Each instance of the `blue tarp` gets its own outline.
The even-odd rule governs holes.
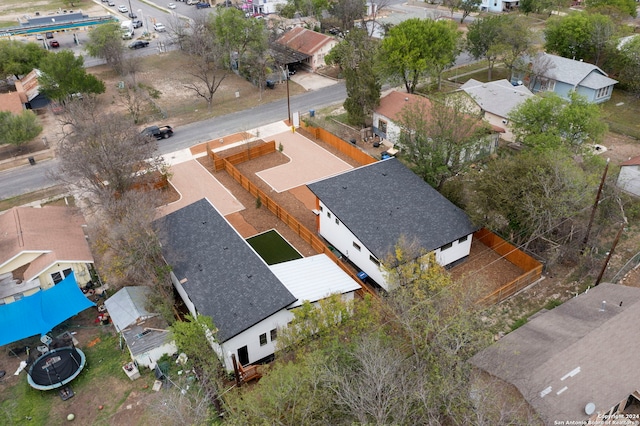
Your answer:
[[[6,345],[19,340],[36,335],[42,335],[48,333],[56,326],[87,308],[95,305],[82,293],[76,281],[73,273],[52,288],[41,291],[12,303],[0,306],[0,346]]]

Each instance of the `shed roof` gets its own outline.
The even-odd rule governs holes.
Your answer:
[[[218,330],[217,338],[219,342],[224,342],[288,306],[297,300],[278,279],[263,260],[223,217],[207,199],[201,199],[156,221],[163,243],[163,254],[176,277],[181,283],[199,314],[210,316]]]
[[[597,411],[605,412],[637,389],[640,382],[640,369],[636,368],[640,346],[640,341],[637,337],[637,326],[640,321],[640,288],[604,283],[533,319],[472,358],[471,363],[516,386],[522,394],[549,425],[556,420],[588,420],[584,410],[587,403],[594,402]]]
[[[150,287],[142,286],[128,286],[121,289],[105,301],[105,304],[112,320],[118,331],[122,331],[133,325],[159,314],[147,312],[146,306],[148,298],[152,291]]]
[[[362,287],[324,254],[317,255],[272,265],[271,269],[274,273],[287,288],[298,300],[288,307],[293,308],[300,306],[305,300],[313,303],[322,299],[329,295],[336,293],[342,294],[358,290]]]
[[[640,165],[640,156],[635,156],[621,163],[621,166],[633,166]]]
[[[522,85],[514,86],[506,79],[484,83],[471,79],[461,86],[459,90],[463,91],[473,98],[476,103],[484,110],[500,117],[507,117],[510,112],[534,94],[528,88]]]
[[[475,229],[465,212],[453,204],[395,158],[391,158],[368,165],[307,185],[310,189],[361,242],[379,259],[386,256],[402,236],[411,239],[415,238],[422,248],[429,251],[439,248],[462,237],[473,233]]]

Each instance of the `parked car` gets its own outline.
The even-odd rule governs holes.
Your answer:
[[[128,45],[130,49],[135,49],[144,48],[148,46],[149,46],[150,43],[148,41],[142,40],[137,40]]]
[[[165,139],[171,137],[173,134],[173,128],[167,124],[163,126],[151,126],[146,128],[142,130],[141,134],[145,137],[150,137],[148,138],[154,137],[159,140],[160,139]]]
[[[53,39],[53,37],[54,37],[52,32],[46,32],[45,35],[47,39]]]
[[[164,32],[166,31],[166,27],[161,23],[158,23],[154,24],[154,30],[158,32]]]
[[[37,33],[39,34],[36,34],[36,40],[43,40],[44,38],[42,34],[41,33]]]
[[[169,3],[167,7],[170,9],[176,9],[176,4],[174,3]]]
[[[139,28],[143,26],[143,22],[141,20],[135,19],[137,20],[133,20],[132,23],[134,29],[137,28]]]
[[[137,17],[137,15],[135,13],[131,12],[129,12],[128,15],[128,17],[132,19],[136,19]]]
[[[113,0],[109,0],[108,3],[109,6],[115,6],[115,1]]]
[[[119,5],[121,6],[118,6],[117,10],[122,13],[126,13],[128,12],[128,8],[124,5]]]
[[[195,5],[199,3],[201,1],[199,0],[187,0],[186,4],[189,5]]]
[[[209,3],[205,2],[200,2],[195,5],[197,9],[208,8],[212,7],[211,6]]]
[[[53,39],[49,41],[49,43],[50,47],[55,48],[56,48],[60,47],[59,42],[57,40]]]

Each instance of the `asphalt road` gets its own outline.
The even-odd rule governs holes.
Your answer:
[[[178,129],[173,137],[159,141],[159,154],[165,154],[190,147],[201,142],[220,138],[239,131],[248,130],[286,119],[288,114],[286,98],[274,102],[258,106],[247,110],[234,113],[183,126]],[[50,173],[57,168],[57,160],[53,159],[39,162],[32,166],[28,165],[0,172],[0,200],[56,185],[55,181],[50,177]],[[305,112],[311,109],[318,109],[333,104],[343,102],[346,97],[346,90],[343,82],[315,91],[304,93],[290,98],[292,113],[296,111]]]

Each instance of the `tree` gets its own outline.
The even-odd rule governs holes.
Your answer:
[[[398,123],[402,130],[400,137],[400,144],[405,150],[415,172],[431,185],[439,189],[447,179],[458,173],[465,167],[466,157],[479,150],[486,141],[488,131],[480,117],[471,114],[463,100],[458,97],[453,97],[447,100],[441,99],[432,101],[426,100],[405,106],[402,111]]]
[[[49,53],[39,45],[31,42],[26,43],[16,40],[0,40],[0,79],[4,79],[8,75],[13,75],[17,78],[22,75],[26,75],[35,68],[38,68],[41,60]]]
[[[633,17],[634,19],[637,15],[636,4],[636,0],[588,0],[585,2],[588,11],[594,11],[598,12],[605,11],[613,9],[624,15]]]
[[[568,103],[553,92],[547,92],[542,96],[529,98],[512,111],[509,117],[516,140],[524,145],[539,151],[564,149],[577,154],[583,153],[587,145],[600,142],[607,128],[606,124],[602,121],[600,107],[596,104],[591,103],[576,92],[570,92]]]
[[[365,29],[355,28],[348,33],[344,40],[337,44],[325,58],[326,64],[338,64],[342,71],[346,82],[347,98],[343,104],[348,115],[348,120],[351,124],[364,126],[372,111],[379,105],[381,86],[375,64],[376,53],[378,45],[376,41],[369,37]]]
[[[72,51],[64,50],[55,54],[50,54],[43,58],[40,65],[41,74],[39,78],[39,82],[42,92],[46,94],[49,98],[64,102],[71,95],[76,93],[91,94],[97,94],[104,93],[105,89],[104,82],[98,79],[94,76],[86,73],[82,56],[75,57]]]
[[[576,12],[563,17],[556,17],[549,20],[544,31],[545,37],[545,49],[550,52],[573,59],[597,62],[601,59],[602,52],[610,41],[615,32],[615,25],[611,18],[600,14],[595,14]]]
[[[20,147],[25,143],[33,139],[41,133],[42,127],[39,123],[36,114],[30,110],[26,110],[21,113],[16,115],[6,111],[0,111],[0,127],[2,130],[0,133],[0,145],[9,144]]]
[[[331,15],[337,17],[340,23],[340,27],[343,33],[350,31],[354,28],[354,23],[364,17],[366,9],[365,0],[338,0],[330,3],[330,7],[329,8]]]
[[[123,68],[124,46],[122,40],[122,31],[118,23],[108,23],[97,26],[89,32],[89,40],[85,45],[87,52],[92,56],[101,58],[106,60],[107,64],[111,66],[117,72],[122,74]]]
[[[460,23],[463,23],[464,21],[472,12],[476,12],[481,4],[483,0],[460,0],[458,5],[458,9],[462,11],[462,15],[461,18]]]
[[[637,97],[640,97],[640,79],[637,78],[640,72],[640,38],[634,37],[623,44],[617,52],[613,61],[621,84],[627,91],[633,94]]]
[[[246,19],[243,12],[235,8],[222,8],[216,13],[208,24],[214,36],[215,42],[225,54],[228,59],[225,63],[225,67],[231,70],[235,70],[239,69],[241,63],[245,62],[251,57],[255,58],[258,54],[268,51],[268,35],[264,20],[252,19]],[[254,64],[247,62],[243,66],[249,68]]]
[[[565,151],[526,151],[519,155],[501,158],[488,164],[487,168],[474,179],[472,207],[468,210],[477,224],[507,235],[516,245],[535,250],[531,243],[537,242],[540,248],[547,246],[546,240],[568,241],[574,231],[578,216],[587,208],[593,200],[590,189],[597,180],[585,173]]]
[[[474,20],[469,26],[467,34],[466,47],[469,53],[476,59],[484,58],[488,64],[488,79],[491,80],[492,70],[497,60],[508,51],[508,46],[503,35],[507,18],[507,15],[498,15],[494,16],[489,16]]]
[[[392,82],[401,82],[405,87],[408,93],[414,93],[421,78],[428,76],[433,76],[440,80],[443,70],[452,65],[458,50],[458,42],[461,35],[453,22],[445,21],[422,20],[417,18],[413,18],[405,21],[392,28],[382,42],[378,56],[381,76]]]
[[[529,23],[526,19],[518,15],[501,15],[505,17],[500,34],[500,36],[504,49],[501,58],[502,62],[512,71],[516,63],[525,55],[527,56],[532,55],[535,48],[534,36]]]
[[[288,0],[285,6],[277,5],[276,10],[280,16],[291,19],[297,15],[302,17],[311,16],[315,17],[319,19],[321,16],[323,11],[327,10],[329,6],[329,0]]]

